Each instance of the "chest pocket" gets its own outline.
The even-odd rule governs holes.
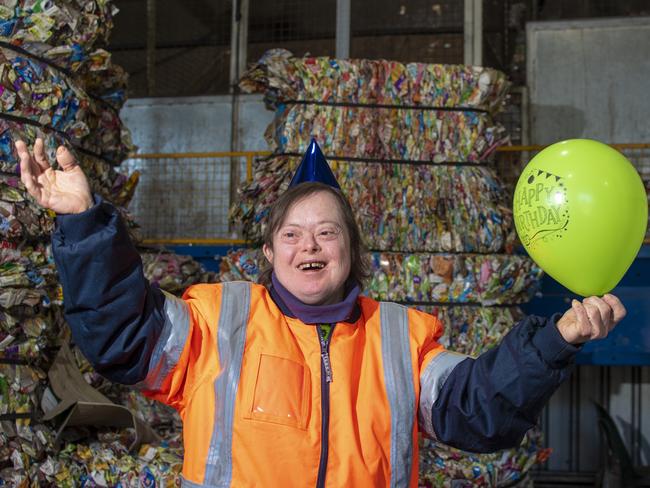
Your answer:
[[[286,425],[306,430],[311,398],[311,383],[308,368],[299,362],[276,356],[265,354],[260,354],[257,366],[253,395],[249,400],[249,406],[245,414],[245,418],[253,420]]]

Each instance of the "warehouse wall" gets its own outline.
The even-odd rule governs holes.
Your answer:
[[[552,471],[595,472],[601,467],[600,440],[596,413],[591,401],[596,401],[608,409],[622,436],[632,459],[637,464],[650,464],[650,426],[648,420],[648,411],[650,411],[650,367],[614,366],[579,366],[571,378],[552,398],[542,417],[542,424],[547,445],[554,450],[544,468]]]
[[[273,116],[273,112],[265,109],[261,95],[240,95],[236,97],[225,95],[171,98],[138,98],[129,100],[121,111],[121,116],[126,126],[130,128],[134,142],[141,153],[176,152],[197,152],[243,150],[268,150],[268,146],[264,140],[263,135]],[[233,140],[233,101],[238,112],[237,134]]]
[[[650,63],[645,46],[650,45],[650,17],[528,23],[527,28],[527,75],[530,98],[530,140],[538,144],[547,144],[559,140],[578,137],[588,137],[613,143],[648,142],[650,134],[647,118],[650,108],[650,98],[647,93],[647,81],[650,77]]]
[[[246,158],[167,158],[158,159],[129,159],[122,166],[128,173],[138,170],[141,174],[139,187],[129,207],[141,224],[141,233],[145,239],[206,239],[238,237],[237,230],[230,227],[228,221],[228,211],[234,190],[246,175]],[[175,98],[145,98],[129,100],[121,112],[122,120],[131,129],[134,144],[138,147],[138,153],[228,152],[237,150],[262,151],[269,150],[263,135],[274,114],[265,109],[261,95],[243,95],[235,97],[225,95]],[[183,187],[182,198],[168,198],[169,192],[178,192],[179,185]]]

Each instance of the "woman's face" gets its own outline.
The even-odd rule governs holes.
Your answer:
[[[332,194],[320,191],[297,201],[291,206],[282,224],[273,236],[273,250],[265,245],[262,250],[272,266],[277,278],[284,287],[303,303],[317,305],[336,303],[343,299],[344,285],[349,275],[351,266],[350,259],[349,236],[336,200]]]

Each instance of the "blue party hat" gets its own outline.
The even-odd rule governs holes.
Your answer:
[[[289,188],[304,182],[320,182],[326,184],[340,190],[339,185],[316,141],[313,137],[305,154],[290,183]]]

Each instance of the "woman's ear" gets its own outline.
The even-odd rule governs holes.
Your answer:
[[[273,252],[271,248],[266,244],[264,244],[262,249],[265,256],[268,262],[272,265],[273,263]]]

